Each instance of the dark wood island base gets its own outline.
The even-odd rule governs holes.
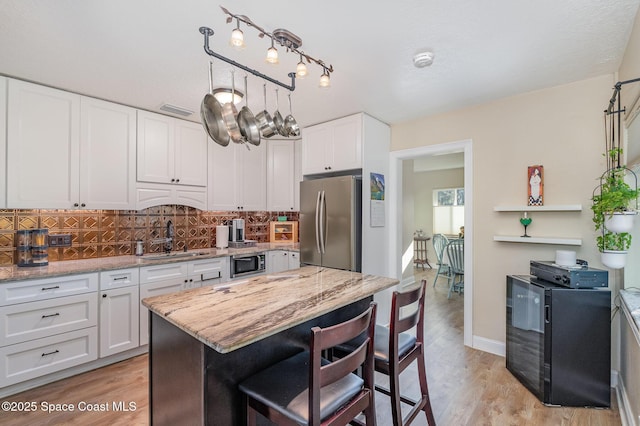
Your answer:
[[[227,286],[202,288],[144,299],[142,303],[150,309],[149,382],[150,421],[152,425],[242,425],[246,423],[245,407],[238,383],[267,367],[308,348],[312,326],[327,327],[353,318],[367,309],[374,294],[397,284],[398,280],[346,271],[308,266],[285,273],[261,276]]]

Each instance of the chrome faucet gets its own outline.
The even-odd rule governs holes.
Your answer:
[[[172,221],[168,220],[166,224],[166,233],[165,238],[156,238],[150,241],[153,244],[163,244],[163,250],[165,253],[169,253],[173,250],[174,227]],[[158,235],[157,231],[155,229],[152,231],[152,235]],[[154,228],[159,225],[158,221],[154,221]]]
[[[174,229],[173,224],[171,220],[168,220],[166,224],[166,237],[164,246],[164,250],[167,254],[168,253],[172,251],[173,243],[172,245],[174,234]]]

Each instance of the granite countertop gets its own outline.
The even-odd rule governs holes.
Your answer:
[[[230,256],[238,254],[247,254],[271,250],[286,250],[299,251],[299,243],[258,243],[255,247],[218,249],[214,248],[190,250],[189,253],[201,253],[201,255],[168,257],[160,259],[149,259],[148,256],[156,256],[162,253],[150,253],[143,256],[118,256],[93,259],[50,262],[47,266],[29,267],[17,267],[16,265],[0,267],[0,283],[4,282],[52,277],[84,273],[98,272],[112,270],[169,263],[193,261],[212,258]]]
[[[305,266],[298,269],[236,281],[143,299],[142,303],[153,312],[213,349],[221,353],[227,353],[359,300],[373,295],[398,283],[395,279],[314,266]]]
[[[635,323],[636,327],[636,331],[640,330],[640,289],[632,288],[634,289],[622,289],[619,293],[624,304],[623,309],[624,310],[628,311],[628,313],[633,319]]]

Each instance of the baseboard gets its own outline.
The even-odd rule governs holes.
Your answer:
[[[616,382],[616,395],[618,402],[619,411],[621,419],[622,426],[638,426],[638,424],[633,416],[631,409],[631,402],[630,402],[621,376],[615,370]],[[614,373],[612,370],[612,380]],[[612,382],[613,385],[613,379]]]
[[[474,335],[472,339],[472,348],[491,353],[499,356],[506,357],[506,344],[503,342],[490,339]]]

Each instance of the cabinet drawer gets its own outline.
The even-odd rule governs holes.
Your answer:
[[[106,290],[130,286],[139,284],[139,268],[130,268],[126,269],[122,269],[109,271],[100,272],[100,290]]]
[[[173,280],[181,278],[187,278],[188,270],[188,265],[186,262],[158,265],[157,265],[140,268],[140,284],[154,283],[169,280]]]
[[[75,366],[97,359],[97,327],[89,328],[0,348],[0,386],[6,386]]]
[[[189,277],[195,282],[201,282],[205,283],[209,281],[217,283],[227,281],[229,276],[229,266],[227,257],[222,258],[208,259],[197,261],[189,262]]]
[[[98,291],[98,273],[92,274],[82,274],[53,278],[8,282],[10,283],[0,284],[0,306],[29,302],[79,294]]]
[[[66,332],[72,331],[97,325],[97,293],[88,293],[80,295],[35,302],[7,306],[0,308],[0,346],[10,345]]]

